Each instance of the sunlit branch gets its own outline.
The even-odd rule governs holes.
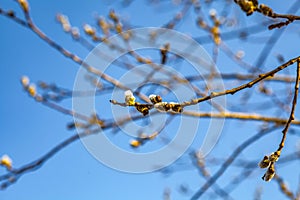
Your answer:
[[[183,107],[191,105],[194,105],[198,103],[212,99],[217,97],[226,95],[231,94],[231,95],[235,94],[235,93],[247,88],[251,88],[252,86],[265,79],[273,76],[278,72],[299,61],[300,59],[300,57],[297,57],[292,59],[280,66],[276,68],[275,69],[263,74],[259,74],[257,78],[247,83],[242,85],[235,88],[234,88],[220,92],[213,92],[209,95],[201,98],[195,99],[189,102],[185,102],[181,104]]]
[[[274,123],[278,125],[282,125],[286,123],[289,120],[282,118],[274,117],[270,117],[257,114],[253,114],[249,113],[250,114],[245,113],[229,112],[218,113],[210,112],[199,112],[189,111],[185,111],[181,114],[183,115],[195,117],[206,118],[219,118],[234,119],[238,120],[255,121],[270,122]],[[294,121],[290,122],[295,125],[300,125],[300,120],[296,120]]]

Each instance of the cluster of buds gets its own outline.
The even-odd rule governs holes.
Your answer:
[[[57,14],[56,18],[58,22],[62,25],[64,31],[66,32],[70,32],[71,30],[71,25],[67,16],[62,14]]]
[[[158,95],[151,94],[149,97],[150,100],[152,104],[142,104],[135,101],[136,100],[133,94],[130,90],[126,90],[124,94],[125,96],[125,104],[121,105],[124,106],[134,106],[136,109],[137,110],[145,116],[149,114],[149,110],[153,108],[153,107],[160,112],[167,112],[169,111],[175,113],[181,113],[183,109],[181,105],[179,103],[171,102],[163,102],[161,97]],[[111,101],[112,103],[117,104],[118,104],[116,101],[112,100]]]
[[[213,40],[216,45],[219,45],[221,42],[220,30],[220,26],[223,22],[224,20],[220,17],[217,16],[217,12],[215,9],[211,9],[209,12],[209,14],[210,18],[213,23],[213,25],[211,26],[206,23],[203,18],[199,17],[197,20],[197,25],[203,29],[204,29],[210,32]]]
[[[169,111],[177,113],[181,113],[183,109],[182,110],[182,106],[178,103],[172,102],[162,102],[162,98],[158,95],[155,95],[153,94],[149,96],[150,101],[154,104],[154,108],[158,110],[160,112],[165,112]]]
[[[124,92],[125,96],[125,104],[128,106],[135,106],[136,110],[143,114],[145,116],[149,114],[149,109],[153,108],[152,107],[151,105],[145,104],[141,104],[137,102],[135,102],[135,98],[132,92],[133,91],[128,90]]]
[[[99,18],[98,21],[98,26],[101,26],[99,27],[103,30],[102,31],[105,35],[109,35],[109,31],[111,26],[110,24],[106,22],[104,18]]]
[[[57,14],[56,18],[58,22],[62,25],[64,31],[69,33],[70,32],[73,38],[73,39],[78,40],[80,38],[80,34],[79,29],[78,27],[72,27],[67,16],[66,15],[58,14]]]
[[[21,79],[21,83],[23,87],[28,93],[30,96],[35,97],[37,93],[36,90],[36,88],[34,84],[30,84],[30,81],[28,77],[26,76],[22,76]]]
[[[277,152],[273,152],[270,156],[264,156],[264,158],[260,161],[259,166],[261,168],[268,168],[266,172],[262,178],[265,181],[270,181],[275,175],[275,162],[277,162],[280,156],[280,151],[275,151]]]
[[[217,11],[215,9],[211,9],[209,12],[210,17],[213,23],[213,26],[209,29],[212,36],[213,40],[217,46],[218,45],[221,43],[220,30],[220,26],[222,22],[221,21],[217,16]]]
[[[112,21],[113,19],[114,24],[115,24],[114,28],[117,33],[119,33],[123,32],[123,27],[121,23],[120,22],[119,18],[115,12],[116,11],[112,10],[109,12],[109,17]]]
[[[257,11],[263,14],[263,15],[272,17],[274,13],[273,14],[273,10],[271,8],[264,4],[259,4],[257,0],[236,0],[236,2],[247,15],[248,16],[252,14],[253,12]]]
[[[11,158],[7,155],[3,155],[1,158],[0,163],[0,165],[4,166],[7,170],[11,170],[12,168],[12,162]]]

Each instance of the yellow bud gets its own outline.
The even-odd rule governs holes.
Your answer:
[[[130,90],[126,90],[124,94],[125,94],[125,102],[128,106],[132,106],[135,105],[135,97],[134,97],[132,92]]]
[[[268,182],[269,181],[275,176],[275,168],[274,163],[271,163],[271,164],[268,169],[267,171],[262,178],[263,180]]]
[[[268,157],[269,156],[264,156],[263,160],[260,161],[259,166],[261,168],[265,168],[269,167],[270,163],[270,161]]]
[[[115,27],[117,33],[121,33],[122,31],[122,25],[121,24],[117,24]]]
[[[89,25],[87,24],[85,24],[83,28],[84,28],[85,33],[89,35],[95,35],[96,33],[95,29]]]
[[[107,23],[104,19],[100,18],[98,21],[98,24],[101,28],[104,34],[107,35],[109,32],[109,25]]]
[[[132,140],[130,143],[131,146],[135,148],[139,147],[141,144],[141,142],[137,140]]]
[[[29,10],[29,6],[27,0],[18,0],[18,2],[22,8],[25,13],[26,11],[26,14]]]
[[[35,85],[30,85],[27,90],[30,95],[30,96],[34,97],[36,94],[36,90]]]
[[[247,16],[251,15],[257,8],[257,7],[256,3],[251,2],[253,1],[244,0],[246,1],[241,1],[240,0],[239,5],[244,12],[246,12]]]
[[[213,37],[214,42],[218,45],[220,44],[221,40],[220,36],[219,27],[217,26],[215,26],[211,28],[211,32]]]
[[[136,59],[138,62],[143,63],[144,59],[142,57],[138,56]]]
[[[109,16],[114,22],[118,22],[119,18],[118,20],[118,17],[114,11],[115,10],[111,10],[109,14]]]
[[[101,18],[98,20],[98,24],[100,27],[107,26],[107,24],[105,20]]]
[[[135,105],[135,97],[131,96],[133,97],[129,97],[127,100],[127,104],[131,106]]]
[[[2,165],[6,167],[6,168],[10,170],[12,167],[12,162],[11,158],[7,155],[3,155],[0,161],[0,165]]]

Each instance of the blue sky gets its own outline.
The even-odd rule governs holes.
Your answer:
[[[0,91],[2,91],[0,108],[2,130],[0,134],[0,155],[7,154],[13,159],[13,166],[19,167],[37,158],[75,132],[66,129],[66,125],[74,119],[37,103],[24,92],[19,80],[21,76],[27,75],[33,83],[41,80],[59,85],[65,88],[72,88],[79,68],[77,64],[67,59],[27,29],[0,15],[1,39],[1,46]],[[102,164],[89,154],[81,142],[77,141],[66,148],[46,162],[40,169],[25,175],[8,189],[0,192],[0,200],[29,199],[92,199],[162,199],[164,190],[170,187],[172,199],[188,199],[204,181],[189,164],[188,155],[183,156],[174,167],[175,172],[167,176],[159,172],[142,174],[133,174],[116,171]],[[161,26],[177,12],[178,8],[167,3],[151,7],[146,1],[134,1],[127,7],[123,7],[118,1],[94,1],[88,2],[80,0],[71,3],[57,0],[49,1],[29,0],[33,21],[49,36],[68,49],[85,58],[90,52],[74,42],[71,37],[63,32],[60,26],[55,20],[55,14],[60,13],[68,15],[71,23],[79,27],[86,23],[94,23],[93,16],[97,13],[102,16],[107,16],[109,9],[113,8],[117,13],[121,13],[125,20],[138,27],[149,26]],[[218,144],[213,151],[213,155],[217,157],[228,156],[235,147],[258,131],[258,127],[261,123],[227,120]],[[296,57],[299,53],[293,45],[299,38],[299,30],[295,29],[300,23],[296,23],[287,29],[265,63],[265,68],[270,69],[278,64],[275,57],[278,53],[283,54],[286,59]],[[272,197],[272,191],[278,187],[275,183],[263,183],[260,178],[264,171],[258,169],[242,185],[231,194],[238,199],[253,199],[255,188],[248,189],[249,184],[263,187],[263,199],[282,199],[283,196]],[[271,152],[277,147],[277,143],[280,139],[280,135],[271,133],[241,154],[241,158],[245,157],[251,160],[260,159],[263,155]],[[246,51],[245,60],[254,64],[257,57],[257,52],[262,49],[262,40],[271,34],[267,31],[259,35],[263,38],[254,39],[241,45],[240,40],[234,40],[229,43],[232,50],[242,50]],[[299,161],[292,164],[283,165],[280,170],[282,176],[287,177],[294,192],[299,182],[299,171],[295,177],[291,169],[299,168]],[[177,30],[189,35],[204,35],[201,31],[197,32],[194,21],[184,20]],[[237,67],[228,68],[233,63],[224,55],[220,55],[219,71],[233,72],[237,71],[246,72]],[[19,7],[14,1],[2,0],[0,4],[0,8],[16,10],[17,16],[22,16]],[[282,6],[282,2],[277,0],[272,3],[272,8],[279,12],[285,12],[294,1],[289,1]],[[295,151],[299,137],[290,135],[287,142],[286,153]],[[223,186],[227,184],[229,177],[238,176],[234,168],[227,171],[218,184]],[[241,27],[264,18],[257,15],[251,16],[249,22],[241,12]],[[181,184],[188,185],[189,190],[187,195],[178,192]],[[192,146],[196,148],[202,137],[199,133]],[[70,108],[72,103],[69,98],[61,104]],[[240,102],[229,97],[227,101],[237,106]],[[275,109],[260,112],[265,115],[276,113]],[[211,44],[203,45],[210,55],[212,51]],[[128,139],[121,138],[119,142],[127,146]],[[206,124],[208,120],[203,119],[201,125]],[[219,166],[214,166],[210,171],[215,171]],[[209,8],[204,6],[204,11],[209,12]],[[0,174],[5,173],[4,169],[0,168]],[[280,113],[280,116],[287,116],[287,113]],[[294,66],[289,71],[293,75]],[[171,125],[170,130],[174,129],[176,125]],[[182,161],[184,167],[179,167]],[[190,12],[189,17],[195,16]],[[232,83],[227,87],[236,85]],[[295,114],[298,116],[299,108]]]

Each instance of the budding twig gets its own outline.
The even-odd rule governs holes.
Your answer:
[[[235,94],[235,93],[247,88],[251,88],[252,86],[269,77],[271,77],[275,75],[278,72],[282,70],[295,63],[300,61],[300,56],[292,59],[280,66],[276,68],[275,69],[263,74],[259,74],[257,78],[249,82],[238,87],[223,91],[219,92],[213,92],[209,95],[196,99],[194,99],[188,102],[184,102],[180,105],[184,107],[186,106],[193,105],[194,105],[198,103],[212,99],[217,97],[226,95],[231,94],[231,95]]]

